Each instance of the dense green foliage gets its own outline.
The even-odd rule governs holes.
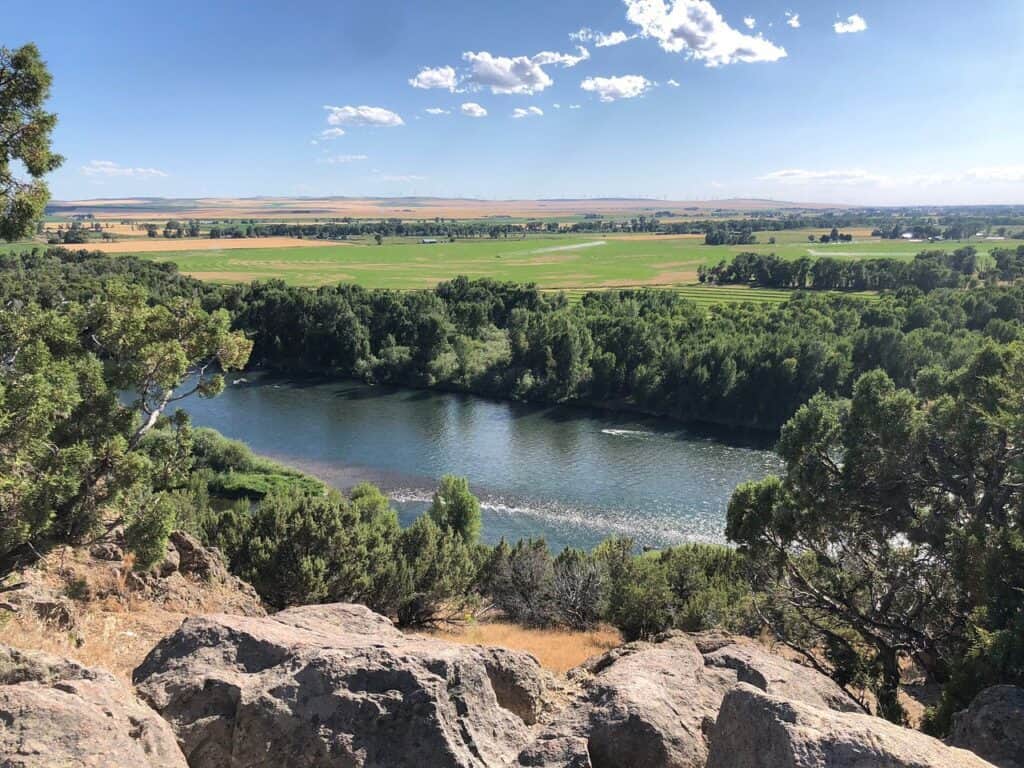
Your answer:
[[[49,197],[49,191],[43,177],[61,165],[63,158],[50,150],[50,135],[56,124],[56,115],[46,112],[43,107],[49,96],[52,78],[35,45],[27,44],[15,50],[0,46],[0,240],[12,241],[32,234]],[[27,174],[27,178],[20,178],[17,169],[20,165]]]
[[[1014,249],[995,249],[992,254],[981,254],[973,247],[960,248],[952,252],[928,251],[920,253],[911,261],[890,258],[853,260],[824,257],[819,258],[781,259],[772,254],[740,253],[731,260],[710,268],[700,267],[698,272],[701,282],[720,284],[740,284],[760,287],[824,290],[892,290],[911,286],[925,292],[941,288],[956,288],[964,286],[972,279],[992,281],[1001,280],[1012,281],[1024,275],[1024,245]]]
[[[175,299],[167,305],[149,305],[143,292],[111,282],[106,296],[83,303],[65,302],[52,309],[37,304],[6,301],[0,315],[0,561],[8,565],[18,554],[51,540],[76,541],[94,531],[109,509],[121,507],[132,535],[149,557],[163,527],[153,520],[158,510],[168,510],[164,502],[151,503],[128,492],[163,481],[176,473],[181,453],[171,445],[155,464],[138,444],[165,416],[166,408],[190,395],[214,396],[223,385],[220,370],[244,366],[251,346],[242,334],[229,330],[230,318],[222,309],[209,314],[191,300]],[[175,421],[179,438],[188,435],[181,420]],[[128,393],[128,403],[120,401],[118,392]]]
[[[977,263],[964,252],[940,258],[929,253],[907,267],[917,275],[939,274],[927,293],[915,285],[870,301],[833,295],[799,294],[781,306],[746,304],[703,308],[663,290],[590,292],[575,305],[531,287],[459,278],[430,292],[371,291],[347,285],[312,290],[288,287],[276,282],[230,287],[206,286],[180,276],[166,265],[56,250],[45,254],[8,255],[0,270],[0,298],[30,300],[53,307],[69,296],[79,300],[98,293],[108,275],[132,276],[161,300],[197,295],[206,309],[225,308],[233,314],[234,326],[253,338],[253,362],[291,373],[321,373],[422,387],[434,387],[538,401],[595,403],[672,417],[777,430],[816,392],[848,397],[858,376],[880,367],[900,386],[914,389],[918,373],[931,366],[954,371],[985,338],[1005,342],[1017,337],[1024,314],[1024,289],[992,285],[970,289],[938,288],[948,274],[963,275],[951,263]],[[991,258],[1001,276],[1013,277],[1024,263],[1017,251],[994,251]]]
[[[816,395],[785,425],[777,449],[786,462],[786,476],[740,486],[729,505],[727,533],[761,570],[760,578],[774,597],[767,609],[774,632],[809,653],[826,648],[826,665],[840,681],[868,683],[876,692],[881,712],[897,721],[904,716],[896,694],[903,675],[902,659],[911,659],[936,682],[954,681],[945,694],[961,703],[989,679],[1024,681],[1019,648],[1007,650],[1024,617],[1024,404],[1024,343],[1001,345],[989,340],[952,371],[931,367],[919,371],[912,390],[901,386],[880,369],[861,375],[849,400]],[[998,674],[977,674],[986,664],[1000,670]]]

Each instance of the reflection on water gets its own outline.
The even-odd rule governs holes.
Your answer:
[[[305,383],[283,382],[250,375],[247,382],[229,386],[219,398],[188,403],[195,422],[249,443],[255,451],[311,473],[342,489],[361,481],[372,481],[390,494],[405,523],[427,508],[432,490],[441,474],[464,474],[483,503],[485,540],[544,536],[556,549],[566,545],[590,547],[614,533],[634,536],[641,544],[659,546],[689,540],[721,540],[727,499],[737,484],[779,470],[778,458],[764,447],[734,442],[736,435],[709,436],[637,417],[615,416],[577,409],[489,401],[470,396],[370,387],[355,383]]]

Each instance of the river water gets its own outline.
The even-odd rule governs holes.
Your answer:
[[[375,483],[391,497],[404,525],[426,509],[439,476],[452,473],[468,477],[473,491],[483,502],[483,539],[491,544],[502,538],[545,537],[555,551],[565,546],[592,547],[612,534],[632,535],[639,544],[656,547],[694,540],[722,541],[728,500],[736,484],[780,470],[779,459],[771,451],[727,432],[708,435],[655,420],[567,407],[545,407],[487,400],[471,396],[367,386],[350,382],[309,384],[249,375],[213,400],[189,399],[187,407],[197,425],[213,427],[229,437],[247,442],[256,452],[306,471],[343,490],[363,480]]]

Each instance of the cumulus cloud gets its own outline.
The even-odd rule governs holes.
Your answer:
[[[81,172],[87,176],[100,177],[125,177],[148,178],[165,177],[169,175],[165,172],[155,168],[123,166],[111,161],[103,160],[93,160],[81,167]]]
[[[543,111],[538,107],[533,106],[526,108],[515,108],[512,114],[513,119],[519,119],[543,116]]]
[[[327,123],[332,126],[340,126],[344,125],[355,126],[393,127],[405,125],[403,119],[396,113],[380,107],[362,106],[335,106],[325,105],[324,109],[328,111]]]
[[[836,34],[849,34],[862,32],[867,30],[868,26],[864,18],[858,14],[852,14],[844,21],[838,21],[834,23],[833,27]]]
[[[571,110],[578,110],[582,108],[582,105],[578,104],[574,104],[569,106],[570,111]]]
[[[617,30],[607,34],[599,32],[585,26],[577,32],[569,34],[571,39],[578,42],[592,42],[597,48],[616,46],[636,38],[638,35],[629,35],[623,31]]]
[[[463,60],[468,63],[468,72],[462,81],[472,88],[489,88],[493,94],[534,94],[542,91],[554,83],[543,67],[554,65],[571,68],[590,58],[589,50],[580,46],[577,55],[545,51],[532,56],[521,56],[511,57],[495,56],[485,51],[463,53]]]
[[[320,135],[320,139],[329,140],[339,138],[345,135],[345,131],[341,128],[336,127],[323,130]]]
[[[753,30],[757,25],[757,20],[753,17],[745,17],[743,20],[744,24],[748,29]]]
[[[443,108],[437,107],[426,108],[425,111],[426,113],[432,115],[446,115],[451,114],[451,111]]]
[[[368,159],[367,155],[357,154],[343,154],[339,155],[333,155],[322,158],[321,162],[334,165],[335,164],[346,164],[356,162],[364,161]]]
[[[655,84],[640,75],[625,75],[612,77],[593,77],[585,79],[580,85],[583,90],[597,94],[602,102],[610,102],[622,99],[631,99],[642,95]]]
[[[674,79],[669,79],[666,84],[671,87],[675,88],[680,87],[680,83]]]
[[[422,89],[445,89],[454,92],[457,86],[457,77],[455,69],[451,65],[433,68],[423,67],[419,73],[408,81],[412,87]]]
[[[460,109],[463,114],[473,118],[482,118],[487,116],[488,114],[487,110],[479,104],[474,102],[468,102],[462,104]]]
[[[785,15],[786,17],[786,24],[792,28],[797,29],[801,27],[800,17],[799,13],[794,13],[791,11],[786,11]]]
[[[683,54],[689,58],[701,61],[709,68],[740,62],[773,62],[787,56],[785,49],[758,35],[746,34],[730,26],[708,0],[641,0],[625,0],[628,20],[639,27],[641,36],[655,39],[665,51]]]

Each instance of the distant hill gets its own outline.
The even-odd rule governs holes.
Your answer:
[[[47,208],[48,215],[91,216],[102,219],[137,218],[255,219],[369,218],[431,219],[440,217],[458,219],[505,218],[572,218],[589,216],[651,216],[668,212],[675,216],[705,216],[719,211],[734,214],[779,211],[816,211],[838,209],[832,205],[751,199],[736,199],[701,201],[675,201],[622,198],[513,200],[452,199],[415,197],[404,198],[341,197],[256,197],[252,198],[129,198],[52,201]]]

